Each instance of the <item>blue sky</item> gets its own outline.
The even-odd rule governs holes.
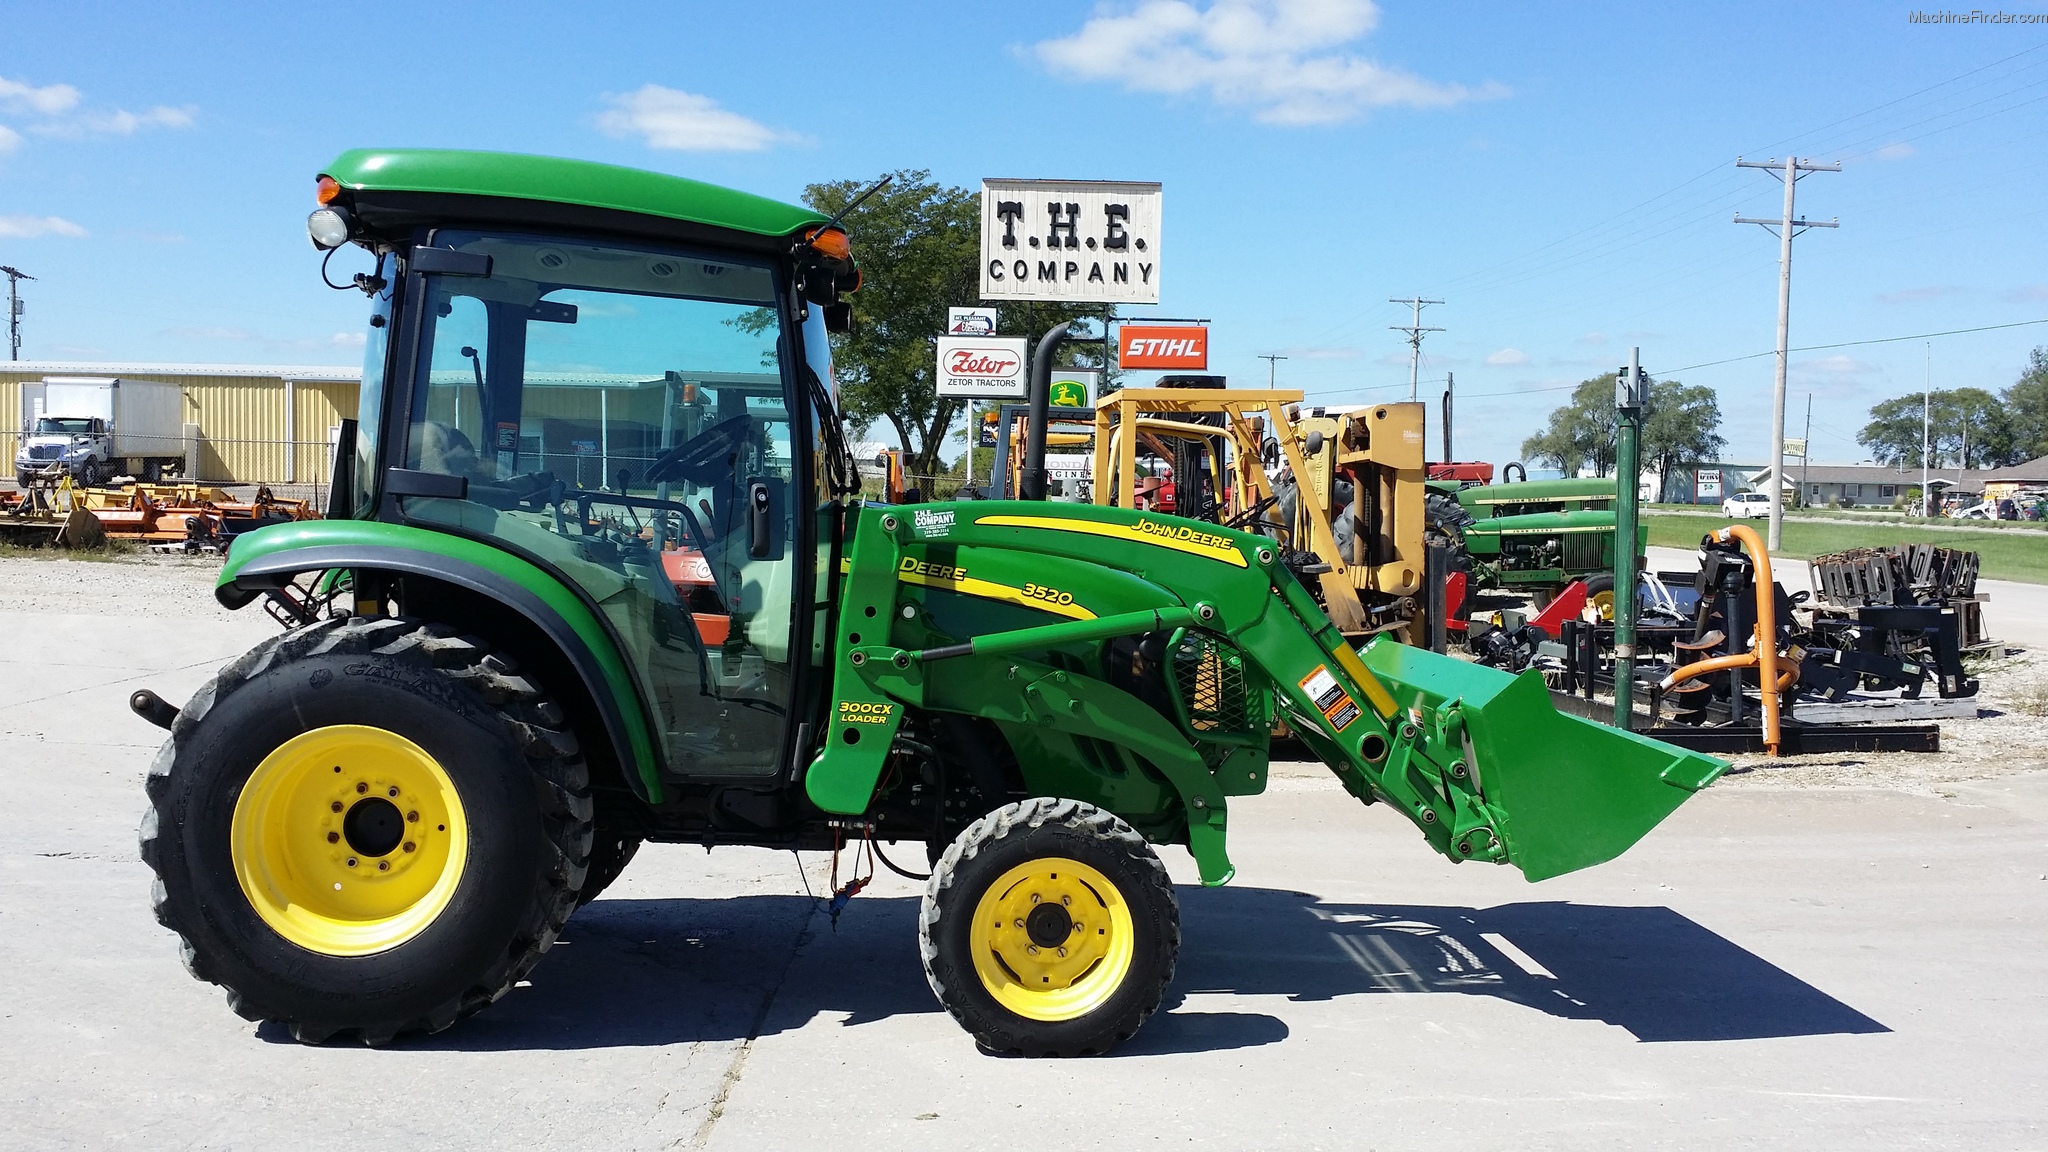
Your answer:
[[[1507,460],[1573,382],[1621,363],[1634,343],[1652,370],[1717,388],[1734,459],[1763,458],[1772,359],[1689,368],[1773,348],[1777,241],[1732,215],[1776,215],[1781,186],[1732,162],[1793,152],[1845,165],[1800,182],[1800,212],[1843,223],[1795,242],[1794,347],[2048,319],[2048,24],[1914,25],[1910,5],[1368,4],[1355,0],[1106,4],[1044,0],[1035,4],[378,4],[284,10],[268,5],[10,5],[0,48],[0,261],[28,271],[25,358],[352,364],[360,356],[361,297],[323,289],[301,226],[320,165],[347,146],[424,145],[552,153],[669,171],[793,200],[806,183],[918,166],[961,186],[997,175],[1162,181],[1166,190],[1161,315],[1212,317],[1212,370],[1261,384],[1273,353],[1280,381],[1330,403],[1405,398],[1408,365],[1393,297],[1432,296],[1423,378],[1457,375],[1459,456]],[[1930,350],[1913,340],[1793,354],[1789,423],[1795,435],[1811,393],[1816,460],[1861,460],[1853,438],[1870,403],[1922,387]],[[1933,340],[1934,386],[2004,387],[2048,334],[2045,324]]]

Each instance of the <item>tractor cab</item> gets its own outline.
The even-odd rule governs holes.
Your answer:
[[[771,777],[790,762],[789,717],[802,714],[817,614],[799,607],[820,597],[817,516],[797,514],[834,503],[821,463],[840,429],[812,411],[831,376],[826,317],[853,276],[843,234],[811,213],[704,186],[699,201],[721,201],[729,215],[751,210],[771,235],[550,202],[529,202],[513,223],[499,197],[421,193],[421,185],[488,181],[497,158],[477,154],[361,152],[344,155],[323,179],[325,223],[377,253],[376,271],[358,280],[374,299],[348,515],[468,537],[550,573],[603,619],[646,710],[655,770],[671,783],[707,777]],[[599,166],[521,158],[528,183],[566,182]],[[702,220],[704,202],[672,207]]]

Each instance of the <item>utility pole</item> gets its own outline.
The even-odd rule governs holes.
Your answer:
[[[1420,309],[1427,305],[1441,305],[1445,301],[1417,298],[1406,299],[1392,298],[1389,302],[1410,304],[1413,309],[1413,320],[1410,326],[1392,325],[1390,329],[1407,333],[1411,349],[1411,387],[1410,402],[1417,400],[1419,352],[1424,334],[1430,332],[1439,332],[1445,330],[1437,327],[1425,327],[1420,325]]]
[[[1795,235],[1811,227],[1838,228],[1838,221],[1820,222],[1794,218],[1794,189],[1803,172],[1842,170],[1839,163],[1824,164],[1787,155],[1784,161],[1751,162],[1738,158],[1736,166],[1763,169],[1777,175],[1784,185],[1783,215],[1779,220],[1754,219],[1736,215],[1733,222],[1760,225],[1779,236],[1781,244],[1777,350],[1771,442],[1768,548],[1775,551],[1781,545],[1783,505],[1783,435],[1787,364],[1792,240]]]
[[[1923,472],[1922,493],[1922,518],[1932,517],[1929,458],[1931,431],[1931,339],[1927,344],[1926,370],[1927,374],[1923,394],[1923,439],[1922,450]]]
[[[8,278],[8,323],[10,346],[10,361],[19,361],[20,339],[19,325],[23,309],[18,294],[18,281],[23,280],[33,281],[37,278],[28,275],[11,266],[0,266],[0,273],[4,273]]]
[[[1281,359],[1290,358],[1284,355],[1261,355],[1257,358],[1266,359],[1269,363],[1269,391],[1275,386],[1275,374],[1276,362]]]

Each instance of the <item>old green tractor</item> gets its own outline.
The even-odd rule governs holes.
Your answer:
[[[1429,482],[1428,511],[1433,527],[1463,551],[1459,559],[1474,589],[1501,589],[1533,593],[1542,601],[1574,580],[1582,580],[1605,618],[1611,619],[1617,531],[1615,518],[1616,480],[1569,478],[1464,486],[1445,481]],[[1640,560],[1648,541],[1647,527],[1639,527],[1636,554]]]
[[[346,152],[321,175],[310,230],[318,247],[368,251],[369,338],[359,422],[344,433],[331,519],[268,528],[239,539],[217,585],[226,606],[282,597],[300,624],[233,661],[180,708],[138,692],[135,707],[171,731],[149,774],[140,852],[159,878],[154,901],[196,977],[225,986],[232,1009],[311,1042],[439,1030],[505,994],[645,842],[825,851],[866,842],[923,844],[931,867],[918,928],[924,968],[938,1000],[987,1048],[1037,1055],[1100,1052],[1131,1035],[1161,1002],[1181,945],[1177,901],[1155,847],[1185,846],[1206,885],[1228,882],[1231,803],[1265,787],[1269,733],[1281,717],[1361,802],[1392,804],[1449,860],[1511,864],[1536,880],[1613,858],[1721,772],[1720,762],[1554,712],[1542,684],[1382,640],[1361,652],[1346,644],[1264,538],[1166,515],[1037,501],[863,506],[835,407],[829,333],[843,329],[858,276],[845,231],[816,212],[671,177],[576,162],[481,153],[387,150]]]

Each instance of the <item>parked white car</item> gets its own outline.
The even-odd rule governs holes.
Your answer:
[[[1732,519],[1767,518],[1769,514],[1769,501],[1768,494],[1759,492],[1743,492],[1730,495],[1722,501],[1722,512],[1725,517]]]

